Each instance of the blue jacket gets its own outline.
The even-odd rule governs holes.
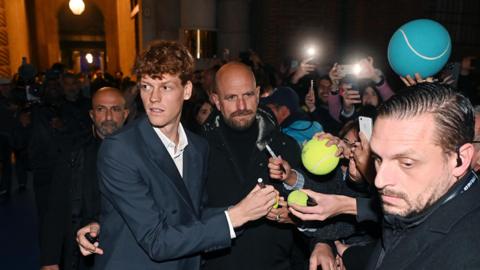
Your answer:
[[[319,123],[315,121],[301,120],[296,120],[286,127],[282,127],[282,132],[290,136],[295,139],[300,146],[301,147],[315,135],[313,134],[323,131],[323,127]]]

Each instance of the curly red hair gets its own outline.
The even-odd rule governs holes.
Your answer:
[[[163,74],[178,75],[183,85],[192,79],[194,68],[194,60],[186,47],[174,41],[157,41],[153,43],[137,58],[134,69],[136,76],[140,79],[144,76],[149,76],[153,78],[161,78]]]

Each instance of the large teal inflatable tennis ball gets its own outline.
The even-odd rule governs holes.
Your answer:
[[[337,166],[339,162],[339,158],[335,154],[339,148],[335,145],[327,147],[326,144],[328,141],[327,139],[319,140],[313,138],[304,145],[302,151],[302,161],[304,166],[307,170],[313,174],[318,175],[324,175],[329,173],[334,170]]]
[[[413,78],[415,73],[419,73],[423,79],[439,72],[447,62],[451,53],[451,39],[449,33],[442,25],[435,21],[427,19],[417,19],[409,22],[403,25],[395,32],[390,40],[388,47],[388,60],[392,68],[398,75],[403,76],[409,75]]]

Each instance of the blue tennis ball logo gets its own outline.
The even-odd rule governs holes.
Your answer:
[[[448,60],[451,53],[451,40],[448,31],[440,24],[432,20],[426,19],[417,19],[409,22],[403,25],[395,32],[390,40],[388,47],[388,59],[391,67],[398,75],[403,76],[409,75],[413,77],[415,73],[419,73],[423,78],[431,76],[435,74],[441,70]]]

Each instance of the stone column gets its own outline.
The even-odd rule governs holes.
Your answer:
[[[174,0],[142,0],[140,17],[141,16],[142,46],[145,49],[151,41],[156,39],[171,40],[178,40],[178,30],[180,27],[180,1]]]
[[[11,73],[10,66],[10,58],[8,38],[6,13],[4,1],[0,1],[0,77],[10,77]]]
[[[237,57],[239,52],[244,51],[250,48],[249,22],[250,4],[250,0],[218,0],[217,16],[218,34],[218,41],[217,54],[220,56],[225,48],[229,49],[231,57]]]
[[[80,73],[81,71],[81,55],[80,51],[73,51],[72,54],[73,69],[75,73]]]
[[[101,51],[99,57],[99,65],[100,65],[99,67],[103,74],[105,71],[105,52],[103,51]]]

